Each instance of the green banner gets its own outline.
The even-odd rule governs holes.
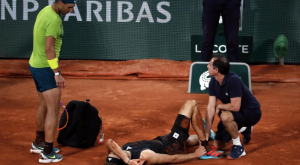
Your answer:
[[[133,0],[122,1],[84,0],[78,0],[73,12],[61,17],[63,21],[64,31],[64,35],[60,59],[91,59],[118,60],[141,59],[157,58],[177,60],[185,60],[190,57],[188,55],[190,42],[186,37],[192,33],[198,33],[201,20],[199,14],[202,1],[156,0],[147,1]],[[34,23],[38,12],[46,6],[52,4],[54,0],[1,0],[1,6],[0,35],[2,39],[0,51],[0,57],[15,58],[29,58],[32,52],[33,32]],[[196,9],[190,13],[191,7]]]
[[[211,78],[208,74],[208,67],[207,69],[208,62],[193,62],[190,68],[189,84],[188,93],[208,93],[209,83],[211,79]],[[250,66],[245,63],[241,63],[231,62],[230,65],[230,71],[236,73],[241,78],[243,82],[250,90],[251,92],[251,79]]]
[[[191,36],[195,35],[202,36],[202,22],[203,0],[190,0],[186,1],[180,0],[126,0],[122,1],[100,0],[78,0],[73,12],[65,16],[61,16],[64,28],[64,35],[60,59],[67,59],[121,60],[158,58],[182,61],[191,60]],[[278,35],[283,34],[286,36],[289,42],[289,49],[285,58],[285,63],[300,63],[300,21],[298,21],[300,1],[292,1],[288,3],[284,1],[258,0],[246,0],[245,8],[243,8],[242,31],[238,31],[240,36],[253,36],[253,47],[247,49],[253,52],[249,56],[245,55],[241,56],[241,61],[248,62],[270,62],[272,63],[280,61],[275,56],[273,51],[274,41]],[[0,58],[22,58],[29,59],[32,51],[33,33],[33,28],[37,14],[46,6],[52,4],[55,0],[0,0],[0,35],[1,39],[0,44]],[[223,51],[224,47],[219,47],[215,49],[222,49]],[[283,25],[294,25],[288,27]]]

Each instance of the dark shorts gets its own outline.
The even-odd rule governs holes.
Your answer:
[[[238,112],[231,112],[234,118],[234,120],[237,124],[238,126],[238,130],[239,130],[243,127],[249,127],[254,125],[258,123],[261,118],[262,113],[260,109],[261,108],[253,109],[247,109],[243,108]],[[232,139],[230,135],[226,130],[224,125],[223,124],[221,120],[218,124],[215,139],[221,141],[228,142]]]
[[[180,114],[178,114],[178,115],[173,126],[171,130],[171,133],[166,135],[157,137],[156,139],[160,139],[163,143],[165,148],[165,152],[170,155],[179,154],[183,153],[184,150],[185,152],[187,140],[189,136],[188,131],[189,133],[190,119],[190,118]]]
[[[151,150],[156,153],[159,153],[164,154],[164,146],[162,142],[158,140],[144,140],[140,141],[127,143],[121,147],[123,151],[124,150],[129,151],[131,154],[131,159],[139,159],[140,157],[141,152],[145,150]]]
[[[43,92],[57,87],[56,84],[56,83],[53,70],[49,67],[45,68],[34,68],[29,65],[29,68],[36,86],[37,91],[39,92]]]

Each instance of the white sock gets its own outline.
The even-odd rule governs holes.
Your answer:
[[[241,147],[241,144],[239,136],[235,139],[231,139],[233,140],[233,145],[240,145]]]

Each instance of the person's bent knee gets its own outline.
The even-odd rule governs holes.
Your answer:
[[[234,120],[231,112],[227,111],[223,111],[220,116],[220,118],[223,123],[226,122]]]
[[[190,118],[193,112],[194,107],[197,106],[197,102],[194,100],[190,100],[188,101],[182,106],[180,111],[179,114],[186,116]]]
[[[113,143],[113,140],[112,139],[108,139],[106,142],[106,146],[111,145],[109,144]]]
[[[187,106],[188,106],[192,107],[197,105],[197,102],[194,100],[189,100],[184,104]]]

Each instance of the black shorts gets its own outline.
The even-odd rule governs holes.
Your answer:
[[[181,154],[184,150],[185,152],[187,140],[189,136],[188,131],[189,133],[190,122],[190,118],[180,114],[178,114],[178,115],[173,126],[171,130],[171,133],[166,135],[157,137],[156,139],[158,139],[162,141],[164,145],[165,149],[165,152],[170,155],[179,154]]]
[[[242,108],[237,112],[231,112],[234,118],[234,120],[237,124],[238,126],[238,130],[239,130],[243,127],[249,127],[254,125],[258,123],[261,118],[262,113],[260,108],[254,109],[250,109]],[[221,141],[228,142],[232,139],[230,135],[226,130],[224,125],[223,124],[221,120],[218,124],[217,129],[218,129],[216,133],[215,139]]]
[[[131,159],[139,159],[140,157],[141,152],[148,149],[154,151],[152,152],[164,154],[164,146],[162,142],[158,140],[144,140],[140,141],[127,143],[121,147],[123,151],[124,150],[129,151],[131,154]]]
[[[35,83],[37,91],[42,93],[43,92],[57,87],[56,85],[55,76],[53,71],[50,67],[44,68],[35,68],[29,65],[29,68]]]

